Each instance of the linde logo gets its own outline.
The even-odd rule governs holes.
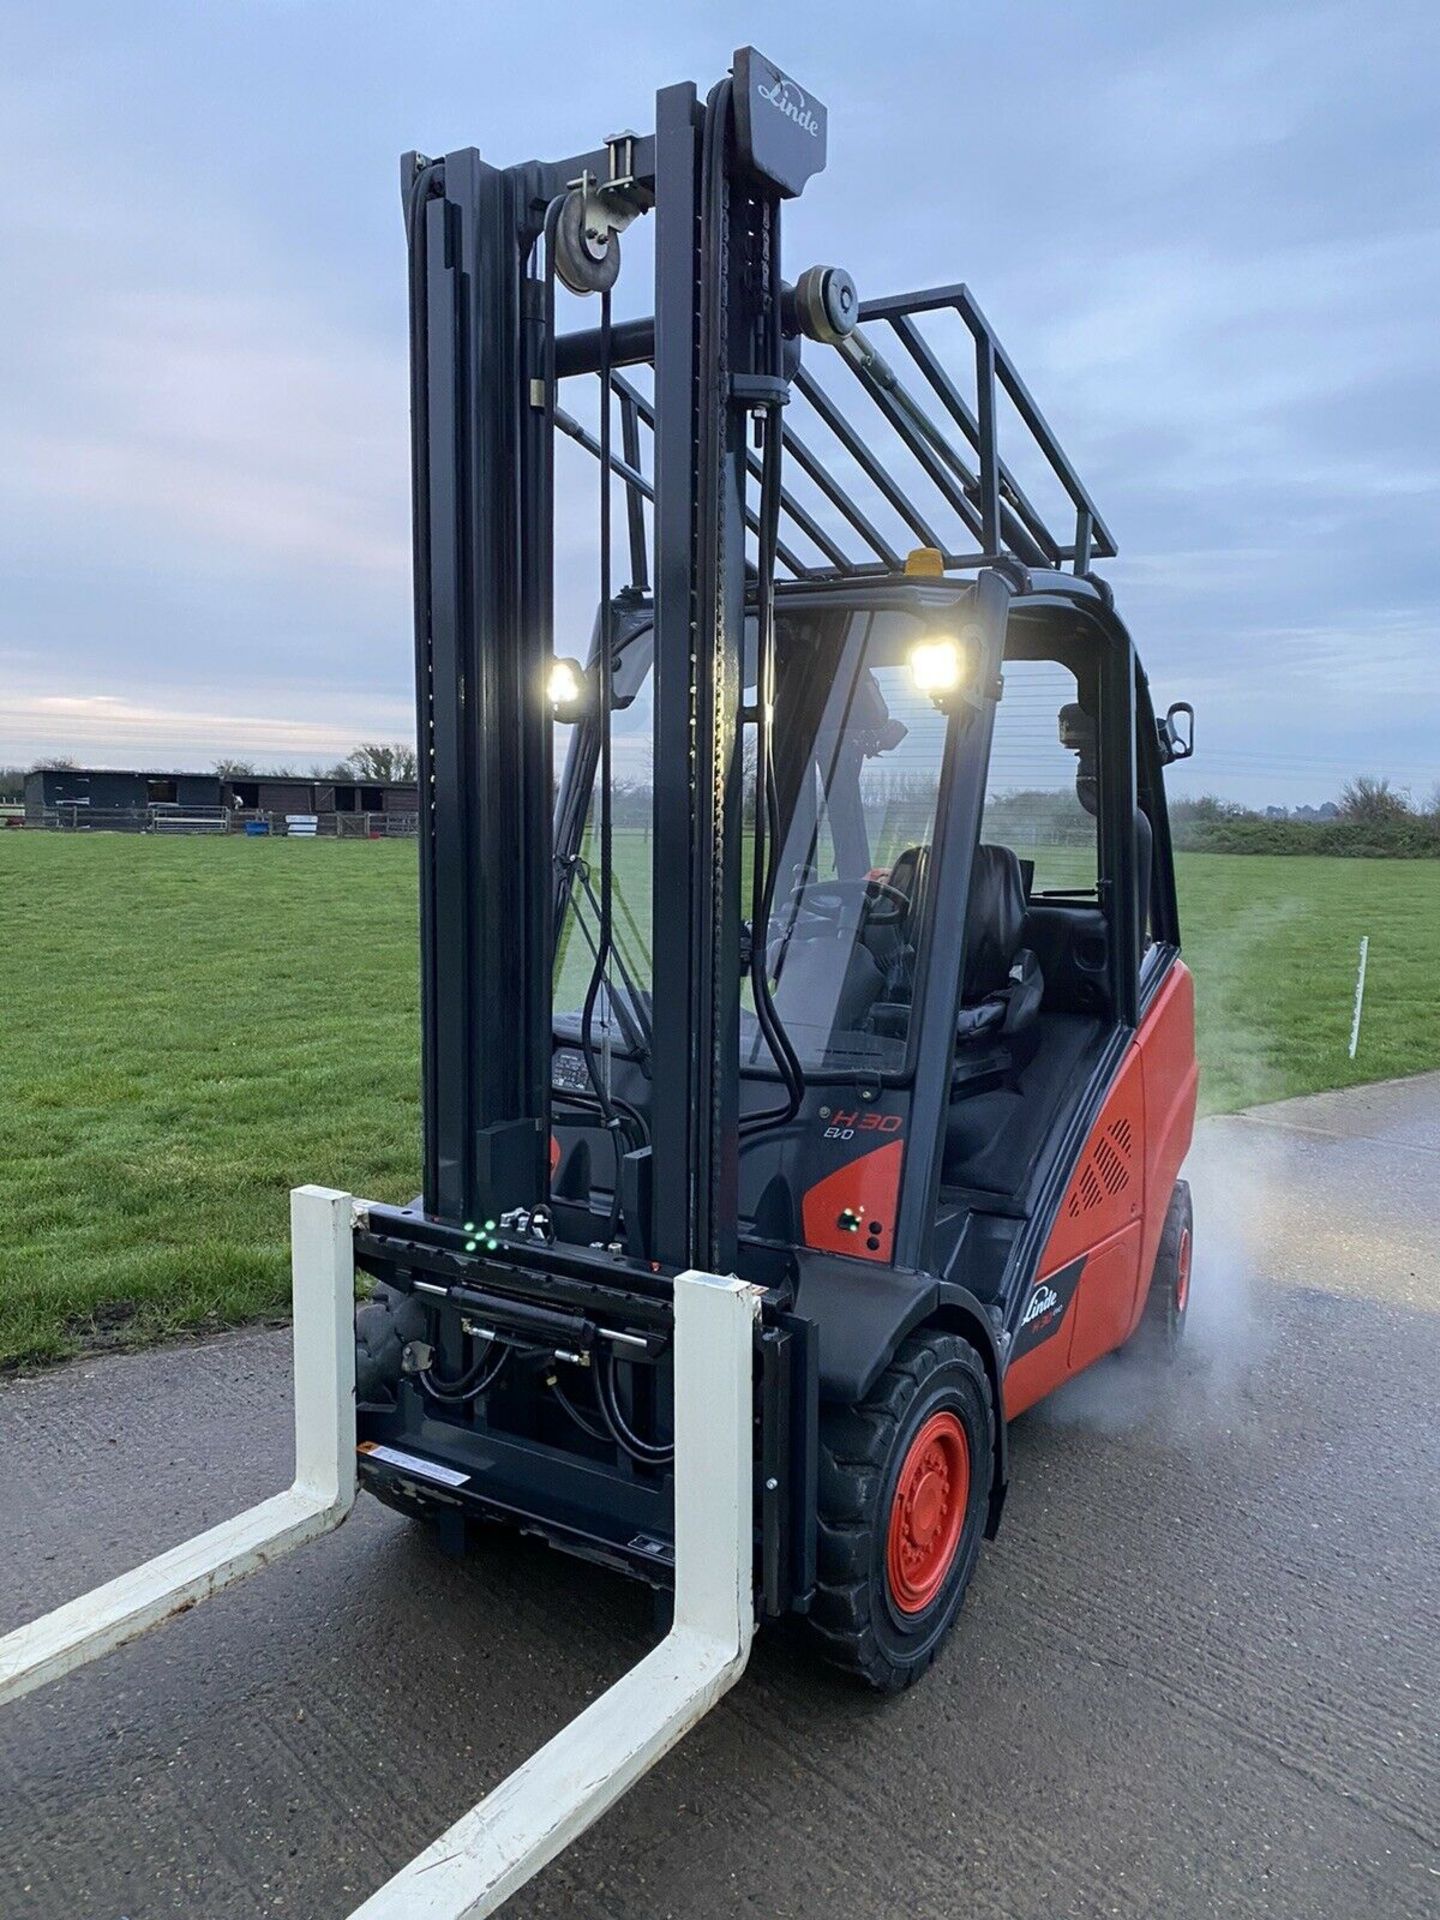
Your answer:
[[[762,84],[757,89],[759,96],[769,102],[811,137],[818,137],[819,123],[808,107],[804,93],[791,81],[778,76],[775,84],[769,88]]]
[[[1030,1325],[1034,1321],[1052,1311],[1059,1303],[1058,1295],[1053,1288],[1043,1283],[1037,1286],[1026,1306],[1021,1323],[1022,1327]]]

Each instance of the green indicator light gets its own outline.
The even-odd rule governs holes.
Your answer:
[[[467,1234],[473,1234],[475,1230],[474,1222],[466,1221],[463,1226],[463,1231]]]
[[[484,1232],[491,1234],[495,1233],[497,1222],[491,1218],[484,1223]]]
[[[487,1241],[487,1246],[488,1250],[493,1251],[498,1250],[498,1240],[492,1238]]]
[[[474,1253],[477,1249],[477,1243],[473,1238],[466,1241],[464,1250],[468,1253]]]

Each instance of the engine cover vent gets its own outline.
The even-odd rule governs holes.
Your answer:
[[[1131,1184],[1134,1136],[1130,1120],[1122,1114],[1094,1135],[1088,1154],[1072,1185],[1067,1209],[1071,1219],[1079,1219],[1120,1194]]]

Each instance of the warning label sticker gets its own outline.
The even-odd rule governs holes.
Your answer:
[[[470,1479],[470,1475],[389,1446],[373,1442],[364,1442],[358,1444],[357,1451],[369,1457],[433,1482],[450,1487],[459,1487]]]

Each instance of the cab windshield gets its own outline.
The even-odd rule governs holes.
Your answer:
[[[774,1008],[806,1074],[904,1069],[916,967],[928,915],[927,870],[950,720],[913,678],[910,653],[929,631],[916,615],[899,609],[782,608],[777,611],[772,745],[779,828],[765,962]],[[590,1037],[596,1047],[643,1054],[651,985],[653,783],[650,776],[652,632],[646,625],[621,650],[612,732],[613,956],[593,1006]],[[594,968],[598,922],[599,860],[592,721],[570,731],[558,801],[556,843],[561,882],[554,997],[557,1037],[575,1039]],[[742,991],[741,1065],[757,1073],[774,1069],[747,977]],[[753,728],[746,726],[742,912],[749,913],[755,796]]]

